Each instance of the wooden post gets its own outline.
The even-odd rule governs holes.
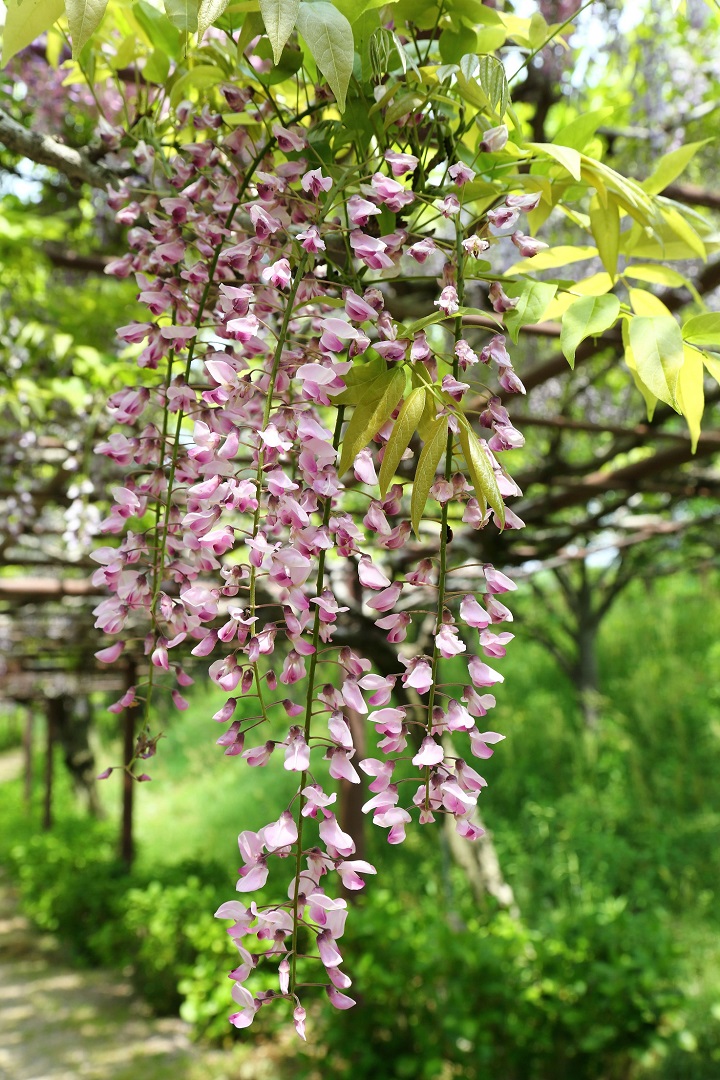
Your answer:
[[[25,723],[23,733],[24,777],[24,801],[28,807],[32,804],[33,777],[33,733],[34,717],[32,705],[27,705],[25,713]]]
[[[43,830],[48,831],[52,828],[53,820],[52,806],[54,771],[53,765],[55,730],[55,712],[54,708],[55,702],[49,697],[46,701],[46,744],[44,793],[42,826]]]
[[[125,709],[122,715],[123,749],[123,763],[125,767],[123,778],[120,841],[120,857],[129,869],[134,859],[135,851],[133,829],[134,789],[136,782],[133,778],[131,764],[134,754],[136,735],[135,731],[138,706],[136,705]],[[137,677],[137,662],[129,657],[126,668],[126,690],[135,686]]]

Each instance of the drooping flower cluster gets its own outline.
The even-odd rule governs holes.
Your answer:
[[[119,220],[129,225],[130,252],[108,269],[119,276],[135,275],[149,317],[117,331],[146,373],[143,383],[114,393],[109,406],[120,427],[99,449],[127,472],[103,529],[123,539],[96,552],[96,581],[111,592],[96,608],[97,626],[108,634],[134,634],[147,618],[148,681],[126,692],[115,709],[150,701],[163,676],[178,709],[186,706],[180,689],[191,681],[177,656],[207,657],[210,677],[228,696],[213,719],[226,726],[217,741],[227,755],[254,769],[282,755],[284,770],[297,776],[296,792],[276,820],[255,832],[241,831],[238,893],[262,892],[262,900],[230,901],[218,909],[241,956],[233,976],[234,1026],[247,1027],[265,1001],[279,997],[291,1002],[296,1030],[304,1037],[303,985],[321,983],[338,1009],[353,1005],[339,947],[348,908],[339,890],[359,890],[375,868],[354,856],[356,842],[339,825],[336,796],[324,778],[361,783],[361,772],[371,779],[365,811],[396,845],[415,815],[422,824],[448,814],[464,838],[482,835],[472,815],[485,779],[455,752],[453,739],[465,734],[468,755],[485,760],[502,736],[477,724],[496,703],[489,690],[503,678],[487,661],[503,656],[513,635],[499,627],[513,617],[499,597],[515,585],[489,564],[474,572],[475,591],[452,591],[452,525],[521,527],[504,500],[520,493],[496,456],[523,443],[500,399],[485,392],[481,424],[491,435],[478,440],[461,408],[481,363],[495,363],[505,392],[522,391],[501,335],[493,336],[478,355],[463,335],[464,267],[490,244],[463,222],[462,191],[473,170],[454,165],[448,192],[440,200],[411,187],[419,157],[394,148],[379,157],[369,178],[317,161],[302,115],[280,127],[261,106],[256,116],[272,130],[262,146],[242,126],[223,136],[209,109],[194,120],[203,137],[170,160],[170,190],[146,194],[154,159],[142,150],[134,158],[147,179],[112,196]],[[431,256],[443,262],[437,293],[422,327],[407,326],[392,315],[392,283]],[[437,550],[411,546],[421,486],[441,511],[426,527]],[[348,715],[363,716],[378,738],[375,754],[358,762]],[[254,993],[248,986],[260,959],[278,962],[274,986]],[[461,657],[467,674],[456,686],[442,681],[443,661]],[[370,634],[389,658],[379,671],[363,653]],[[509,195],[504,204],[514,222],[525,206]],[[120,657],[120,641],[97,654],[106,663]],[[433,206],[438,229],[432,237],[422,223]],[[424,445],[413,483],[416,429]],[[230,87],[227,98],[236,109],[248,101]],[[502,289],[492,287],[490,301],[500,312]],[[393,231],[380,233],[388,215],[399,215]],[[255,704],[235,720],[240,697]]]

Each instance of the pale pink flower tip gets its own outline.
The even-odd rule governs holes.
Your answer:
[[[435,741],[432,737],[428,736],[423,740],[420,750],[412,759],[412,764],[418,767],[431,767],[440,764],[444,757],[444,752],[442,746]]]

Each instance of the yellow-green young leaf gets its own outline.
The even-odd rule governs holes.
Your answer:
[[[72,55],[75,60],[83,47],[101,23],[107,6],[107,0],[65,0],[65,9],[69,26],[72,44]]]
[[[424,387],[418,387],[412,391],[404,402],[393,428],[391,435],[386,445],[379,476],[380,495],[384,498],[400,461],[418,427],[425,405],[426,391]]]
[[[594,197],[591,202],[589,214],[592,232],[596,242],[599,254],[605,269],[613,279],[617,271],[620,234],[620,216],[618,204],[612,197],[608,197],[606,208],[601,206],[598,199]]]
[[[472,430],[464,424],[460,425],[460,442],[473,486],[479,501],[485,500],[494,511],[502,528],[504,526],[505,514],[504,504],[490,460]]]
[[[260,7],[267,35],[272,47],[275,65],[279,63],[282,51],[290,36],[295,26],[300,6],[300,0],[260,0]]]
[[[712,377],[720,384],[720,362],[715,358],[710,356],[703,352],[702,357],[704,365]]]
[[[337,474],[342,476],[349,468],[357,455],[368,443],[390,417],[404,394],[406,378],[404,369],[395,367],[387,371],[369,386],[370,394],[362,398],[356,406],[343,438],[341,458]],[[375,392],[377,382],[380,386],[379,397]]]
[[[517,344],[520,328],[525,325],[540,322],[548,306],[557,292],[557,285],[542,282],[526,281],[511,285],[506,288],[507,295],[517,300],[516,307],[504,313],[503,319],[513,341]]]
[[[573,283],[571,289],[573,293],[584,296],[598,296],[603,295],[611,290],[614,283],[612,277],[605,272],[600,272],[589,277]]]
[[[580,343],[588,337],[600,334],[614,324],[620,312],[620,302],[616,296],[611,294],[598,297],[584,297],[574,302],[563,315],[560,343],[563,352],[571,367],[574,367],[576,349]]]
[[[709,313],[689,318],[683,325],[682,330],[683,339],[687,342],[717,351],[720,350],[720,313]]]
[[[62,16],[65,10],[63,0],[6,0],[6,13],[2,36],[2,64],[4,65],[17,53],[51,27],[54,22]]]
[[[413,483],[413,487],[411,499],[411,521],[414,532],[419,538],[419,527],[430,491],[435,479],[437,468],[447,447],[448,427],[448,416],[442,416],[436,420],[428,439],[424,445],[419,458],[417,470]]]
[[[521,260],[510,267],[507,272],[510,276],[519,273],[525,274],[547,269],[562,267],[596,257],[598,253],[598,248],[591,246],[557,246],[541,251],[535,256]]]
[[[612,108],[607,108],[588,113],[581,114],[565,126],[555,135],[553,142],[557,144],[572,148],[580,152],[584,150],[587,145],[593,138],[598,128],[607,121],[613,112]]]
[[[622,333],[624,348],[624,356],[625,362],[633,378],[636,387],[643,397],[645,401],[648,421],[652,421],[657,403],[657,399],[645,385],[639,377],[635,360],[630,343],[628,330],[630,319],[622,319]]]
[[[692,452],[695,452],[699,436],[701,432],[701,423],[704,410],[704,375],[702,355],[695,349],[685,345],[683,352],[683,363],[679,373],[677,389],[677,399],[680,410],[688,425],[691,437]]]
[[[490,55],[479,56],[477,77],[492,109],[501,120],[505,115],[509,101],[509,92],[507,79],[503,65],[499,59]]]
[[[197,33],[200,40],[207,30],[223,13],[228,4],[229,0],[200,0],[197,17],[198,25]]]
[[[630,288],[628,291],[630,303],[635,314],[641,316],[653,317],[654,316],[669,316],[671,313],[664,303],[657,297],[653,294],[645,290],[634,288]]]
[[[169,20],[176,28],[185,33],[195,33],[198,29],[198,16],[199,0],[164,0],[165,11]]]
[[[191,89],[201,91],[216,85],[224,80],[224,73],[220,68],[212,65],[198,65],[185,73],[173,84],[170,94],[170,104],[174,108],[186,97]]]
[[[689,223],[673,206],[663,208],[662,215],[672,232],[692,250],[695,255],[705,260],[707,256],[705,244],[697,232]]]
[[[538,151],[543,155],[553,158],[558,163],[577,181],[581,181],[581,170],[582,158],[578,151],[569,147],[546,143],[535,143],[531,142],[526,144],[528,148]]]
[[[623,268],[622,276],[647,283],[660,284],[675,288],[685,286],[691,293],[696,291],[688,278],[679,272],[667,266],[650,264],[634,264]]]
[[[682,173],[698,151],[711,140],[706,139],[701,141],[687,144],[662,156],[653,172],[641,185],[645,192],[652,195],[659,194]]]
[[[629,339],[639,377],[655,396],[677,410],[677,401],[676,394],[679,372],[683,362],[683,344],[680,326],[672,316],[657,316],[655,317],[635,317],[631,320],[629,328]]]
[[[321,2],[300,4],[297,17],[297,26],[309,49],[318,67],[327,80],[336,98],[340,112],[344,111],[347,89],[352,71],[354,58],[354,43],[352,25],[331,3]]]

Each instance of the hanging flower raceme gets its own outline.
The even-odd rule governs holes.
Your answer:
[[[274,763],[297,778],[296,792],[275,819],[255,832],[240,832],[239,899],[219,907],[240,957],[233,974],[234,1026],[247,1027],[271,998],[288,1001],[300,1037],[305,1033],[304,985],[320,983],[339,1010],[353,1005],[341,950],[348,904],[339,892],[360,890],[375,868],[355,855],[355,841],[339,824],[336,796],[324,779],[371,783],[365,808],[393,845],[404,841],[408,825],[448,814],[464,838],[482,835],[472,816],[485,780],[449,747],[463,736],[468,756],[486,759],[502,736],[477,725],[496,702],[486,690],[503,679],[486,661],[501,658],[513,635],[494,626],[513,618],[498,596],[515,585],[488,564],[458,590],[452,584],[465,562],[452,563],[452,529],[520,526],[504,499],[520,493],[496,456],[523,444],[500,400],[486,392],[481,422],[493,434],[479,440],[462,409],[472,385],[460,376],[492,359],[506,392],[522,389],[500,334],[477,354],[462,335],[466,260],[475,259],[490,241],[466,234],[461,194],[475,172],[457,164],[440,212],[454,236],[423,235],[423,215],[435,200],[408,185],[421,157],[389,149],[369,173],[312,162],[308,119],[290,118],[262,143],[240,126],[224,137],[208,112],[206,139],[184,147],[169,163],[171,191],[141,195],[130,182],[112,200],[120,217],[133,206],[129,256],[115,272],[134,273],[148,317],[118,332],[145,373],[142,386],[120,390],[109,401],[114,417],[124,427],[98,449],[126,472],[103,530],[123,540],[96,553],[95,581],[111,594],[96,607],[97,626],[109,634],[134,634],[142,622],[148,676],[117,707],[144,701],[149,719],[153,694],[164,686],[183,710],[181,656],[206,657],[210,678],[228,697],[212,719],[226,727],[216,741],[235,768],[258,769]],[[452,346],[392,317],[386,279],[440,252],[447,265],[424,322],[453,327]],[[408,547],[432,496],[441,514],[428,522],[439,554],[407,562]],[[358,761],[348,720],[352,710],[378,735],[377,755]],[[387,651],[389,670],[375,671],[352,624],[360,620]],[[447,661],[467,671],[455,687],[443,677]],[[123,647],[110,645],[97,655],[104,662],[116,661]],[[388,214],[402,215],[393,232],[379,234]],[[415,431],[424,443],[412,480]],[[513,221],[528,205],[505,206]],[[432,634],[426,634],[427,610],[434,610]],[[502,311],[502,289],[491,300]]]

